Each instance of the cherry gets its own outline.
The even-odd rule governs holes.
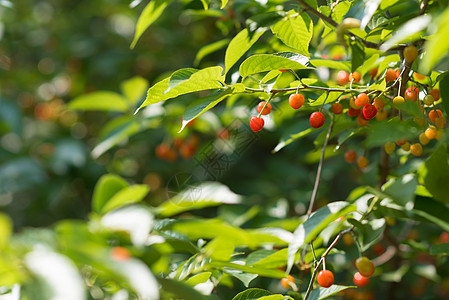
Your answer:
[[[313,128],[319,128],[324,124],[325,120],[325,119],[324,115],[320,112],[313,112],[310,116],[309,120],[310,124]]]
[[[369,281],[369,278],[363,276],[358,272],[354,274],[353,280],[354,284],[360,287],[364,287],[364,286],[368,285]]]
[[[371,104],[366,104],[363,109],[363,115],[365,119],[369,120],[375,117],[377,113],[377,110],[375,106]]]
[[[443,244],[444,243],[449,243],[449,232],[443,232],[442,234],[441,232],[439,239],[439,243]]]
[[[339,71],[337,75],[337,83],[340,85],[346,85],[349,81],[349,73],[343,70],[341,71]]]
[[[352,163],[356,160],[357,156],[356,152],[352,150],[348,150],[345,154],[344,157],[346,162],[351,163]]]
[[[250,118],[250,126],[253,131],[256,132],[260,131],[264,126],[264,121],[263,119],[256,116],[254,116]]]
[[[427,76],[414,72],[413,75],[414,76],[416,80],[420,80],[421,81],[425,79],[426,77]]]
[[[405,99],[401,96],[397,96],[393,99],[393,103],[397,105],[400,105],[404,103],[405,101]]]
[[[384,146],[384,149],[387,154],[391,154],[395,149],[395,143],[391,142],[387,142]]]
[[[407,138],[402,139],[396,140],[396,143],[399,147],[400,146],[404,145],[407,141]]]
[[[263,115],[267,115],[271,113],[272,109],[272,106],[269,102],[267,105],[266,102],[267,101],[262,101],[258,104],[257,108],[257,112],[262,114]],[[265,106],[265,108],[263,107]]]
[[[379,121],[385,120],[388,116],[388,111],[384,110],[382,111],[378,111],[378,113],[376,115],[376,119]]]
[[[404,48],[403,53],[404,57],[407,62],[411,63],[416,60],[416,59],[418,56],[418,50],[415,46],[411,45]]]
[[[341,114],[343,110],[343,107],[341,103],[333,103],[332,106],[332,112],[337,115]]]
[[[425,132],[424,132],[420,134],[419,137],[419,142],[423,145],[427,145],[430,141],[428,137],[426,136]]]
[[[356,259],[355,264],[359,272],[362,276],[369,277],[374,273],[375,267],[373,263],[367,257],[363,256]]]
[[[131,254],[129,250],[125,248],[120,246],[116,246],[111,249],[110,255],[113,260],[120,261],[125,261],[131,258],[132,255]]]
[[[289,102],[290,106],[294,109],[298,109],[304,104],[305,100],[303,95],[301,94],[291,94],[289,97]]]
[[[185,160],[191,159],[194,155],[197,149],[196,146],[186,143],[187,144],[183,144],[179,150],[179,152],[182,158],[187,159]]]
[[[290,275],[289,275],[286,277],[281,279],[280,283],[282,287],[286,289],[290,289],[292,288],[291,283],[292,285],[295,281],[294,277]]]
[[[425,130],[425,136],[430,140],[432,140],[436,138],[438,131],[435,126],[431,125]]]
[[[357,160],[357,164],[360,169],[364,169],[368,166],[369,162],[368,158],[364,156],[359,156]]]
[[[361,78],[361,76],[359,72],[354,72],[350,74],[349,77],[349,81],[352,81],[356,83],[360,82]]]
[[[357,116],[361,113],[361,109],[355,109],[351,107],[350,107],[348,111],[347,112],[348,116],[353,117]]]
[[[441,117],[437,117],[435,120],[435,122],[434,122],[436,126],[440,128],[444,128],[446,123],[446,119],[442,116]]]
[[[157,146],[155,151],[156,155],[159,159],[165,159],[167,155],[168,151],[169,153],[170,148],[167,144],[163,143],[162,143]]]
[[[405,94],[405,100],[417,101],[418,95],[413,91],[406,91]]]
[[[279,69],[280,72],[284,72],[288,71],[288,69]]]
[[[419,89],[417,87],[413,86],[409,87],[406,89],[406,92],[408,92],[412,91],[416,93],[418,96],[419,92]]]
[[[378,70],[378,68],[374,68],[369,71],[369,75],[374,79],[377,74]]]
[[[384,100],[380,98],[376,97],[377,98],[374,98],[373,104],[376,108],[379,111],[383,109],[385,105],[385,100]]]
[[[431,110],[428,115],[429,115],[429,120],[430,118],[431,122],[435,123],[435,122],[438,117],[442,117],[442,113],[441,110],[437,109],[435,110]]]
[[[359,116],[358,114],[357,121],[358,125],[362,127],[367,125],[369,122],[370,121],[366,119],[363,115],[364,114],[360,114]]]
[[[358,107],[362,107],[368,104],[370,100],[369,99],[368,95],[365,93],[361,93],[356,97],[355,102],[355,103]]]
[[[406,144],[401,145],[401,148],[405,151],[409,151],[410,149],[410,143],[408,142],[404,143]]]
[[[423,100],[424,104],[429,105],[429,106],[433,104],[435,100],[433,96],[429,94],[425,96]]]
[[[387,69],[385,74],[385,78],[386,82],[389,82],[394,81],[398,78],[398,74],[392,69]]]
[[[435,101],[438,101],[440,98],[440,91],[437,89],[433,89],[429,90],[428,94],[429,94],[433,97]]]
[[[328,270],[322,270],[318,273],[317,277],[317,281],[320,286],[325,288],[329,288],[334,282],[334,276],[332,272]]]
[[[417,143],[416,143],[412,145],[411,144],[410,149],[411,153],[415,156],[421,156],[423,151],[421,144]]]

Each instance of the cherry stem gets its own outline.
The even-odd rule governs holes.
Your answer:
[[[258,116],[258,118],[261,118],[261,116],[264,110],[269,103],[272,99],[274,95],[275,94],[270,94],[269,98],[265,103],[263,107],[259,113]]]

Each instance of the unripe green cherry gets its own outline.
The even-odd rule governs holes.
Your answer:
[[[365,277],[369,277],[373,275],[375,268],[374,264],[368,258],[364,256],[362,256],[357,259],[355,263],[358,270],[361,275]]]
[[[434,98],[432,95],[429,94],[425,96],[423,100],[424,104],[428,105],[432,105],[433,104],[435,99]]]

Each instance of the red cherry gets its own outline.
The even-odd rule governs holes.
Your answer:
[[[325,122],[325,118],[323,114],[320,112],[315,112],[311,114],[309,120],[310,124],[313,128],[317,128],[321,127],[324,123]]]
[[[361,107],[362,107],[369,103],[369,98],[367,94],[365,93],[361,93],[356,97],[355,102],[356,106]]]
[[[416,102],[418,97],[416,93],[413,91],[406,91],[404,96],[405,100],[409,100],[414,101]]]
[[[250,126],[253,131],[256,132],[260,131],[264,126],[264,120],[261,118],[256,117],[258,116],[254,116],[250,118]]]
[[[387,69],[386,73],[385,74],[386,83],[387,82],[395,81],[399,76],[399,74],[397,74],[397,72],[392,69]]]
[[[360,287],[364,287],[365,286],[369,283],[369,278],[363,276],[358,272],[354,274],[353,280],[354,284]]]
[[[416,93],[418,96],[419,90],[417,87],[413,86],[409,87],[406,89],[406,92],[412,92],[412,91]]]
[[[369,120],[375,117],[377,113],[377,110],[375,106],[371,104],[366,104],[363,109],[363,115],[365,119]]]
[[[348,150],[345,154],[344,157],[346,162],[351,163],[352,163],[356,160],[357,156],[356,152],[352,150]]]
[[[303,95],[301,94],[291,94],[289,97],[289,102],[290,106],[294,109],[298,109],[304,104],[305,100]]]
[[[266,104],[266,101],[262,101],[258,104],[257,108],[257,112],[263,114],[261,115],[267,115],[271,113],[272,109],[272,105],[269,103],[265,106],[265,102]],[[265,107],[264,109],[264,105]],[[261,112],[262,110],[262,113]]]
[[[295,282],[295,280],[293,276],[289,275],[286,277],[281,279],[280,283],[282,284],[280,285],[286,289],[291,289],[291,284]]]
[[[338,115],[342,113],[343,109],[343,107],[341,103],[333,103],[332,106],[332,111],[333,113]]]
[[[430,120],[431,120],[431,122],[435,123],[435,122],[437,118],[442,116],[442,114],[441,110],[437,109],[436,110],[432,109],[429,113],[428,115]]]
[[[337,75],[337,83],[340,85],[346,85],[349,81],[349,73],[345,71],[341,70],[343,71],[339,71]]]
[[[355,109],[351,107],[350,107],[348,111],[347,112],[348,116],[351,117],[355,117],[359,115],[361,111],[360,109]]]
[[[357,83],[361,80],[361,76],[359,72],[354,72],[350,74],[349,77],[349,81],[355,81],[353,82]]]
[[[328,270],[322,270],[318,273],[317,277],[317,281],[319,285],[325,288],[327,288],[331,286],[334,282],[334,276],[332,272]]]

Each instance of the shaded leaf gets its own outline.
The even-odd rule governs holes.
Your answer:
[[[447,191],[447,186],[446,186],[449,181],[449,166],[448,161],[449,157],[447,152],[447,148],[446,144],[441,144],[429,157],[421,167],[419,173],[420,177],[426,188],[434,197],[436,199],[444,203],[449,203],[449,194]]]
[[[439,85],[442,103],[443,105],[444,111],[442,111],[446,114],[446,118],[448,116],[449,112],[449,72],[445,72],[445,73],[441,75],[441,80]]]
[[[261,289],[257,288],[251,288],[237,294],[232,300],[256,300],[264,296],[268,296],[273,294],[272,293],[266,290]]]
[[[313,300],[317,300],[324,299],[331,296],[336,294],[346,289],[351,288],[356,288],[353,286],[347,286],[335,285],[335,284],[328,288],[320,288],[312,290],[308,299]]]
[[[430,250],[430,254],[435,255],[441,255],[439,254],[449,255],[449,243],[445,243],[443,244],[433,245]]]
[[[221,40],[220,40],[204,46],[197,52],[194,62],[194,65],[198,65],[202,59],[208,55],[217,51],[223,48],[230,43],[230,39],[223,39]]]
[[[162,289],[175,295],[180,299],[189,300],[219,300],[214,296],[207,296],[202,294],[189,285],[183,282],[176,280],[160,278],[157,278],[158,281],[162,288]]]

